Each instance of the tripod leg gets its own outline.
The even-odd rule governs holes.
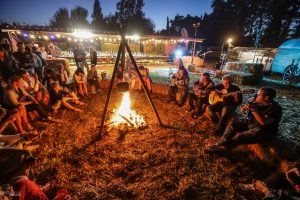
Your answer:
[[[124,39],[125,46],[132,62],[138,75],[141,82],[144,90],[146,93],[147,97],[154,112],[158,120],[160,125],[163,126],[163,125],[160,118],[158,113],[152,100],[150,96],[148,88],[145,83],[140,72],[138,68],[135,60],[132,54],[127,42],[124,37],[123,35],[122,37],[122,42]]]
[[[115,63],[111,80],[109,87],[108,92],[104,109],[101,121],[99,136],[96,139],[97,141],[99,137],[100,139],[103,133],[104,124],[106,117],[108,106],[110,99],[114,82],[114,81],[116,74],[118,65],[120,60],[122,49],[122,48],[124,45],[124,41],[122,40],[120,44],[120,45],[117,56]]]

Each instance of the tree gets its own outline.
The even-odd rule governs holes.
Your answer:
[[[109,14],[108,16],[104,17],[105,25],[105,29],[111,31],[118,31],[119,29],[119,27],[117,21],[117,17],[113,14]]]
[[[87,21],[88,11],[88,10],[82,7],[78,6],[71,10],[71,14],[70,23],[72,27],[87,28],[89,26],[89,22]]]
[[[266,30],[263,38],[263,42],[265,46],[272,47],[276,47],[280,45],[283,41],[291,37],[292,36],[293,28],[294,23],[298,21],[299,19],[299,11],[300,7],[299,0],[272,0],[269,7],[269,11],[270,11],[269,15],[270,19]]]
[[[61,28],[65,28],[69,26],[69,22],[70,20],[69,16],[69,12],[67,8],[59,8],[55,13],[53,16],[50,20],[49,26],[54,27]]]
[[[170,25],[169,17],[167,17],[167,22],[166,29],[168,33],[170,28],[170,27],[169,23]]]
[[[95,0],[94,2],[93,11],[92,16],[91,14],[92,20],[91,25],[96,29],[103,29],[105,26],[105,22],[103,17],[102,8],[101,8],[99,0]]]
[[[132,34],[130,33],[149,34],[154,33],[154,30],[155,26],[152,20],[147,18],[145,18],[145,15],[142,9],[144,5],[144,1],[142,0],[120,0],[117,4],[117,10],[115,14],[116,20],[117,18],[117,23],[122,25],[125,29],[127,33]]]

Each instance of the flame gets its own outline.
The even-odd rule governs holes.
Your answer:
[[[123,95],[121,103],[119,107],[114,113],[113,118],[112,116],[113,125],[116,126],[120,124],[125,123],[129,124],[123,117],[127,118],[133,125],[135,127],[137,127],[145,125],[145,121],[144,116],[142,116],[138,114],[133,110],[131,110],[131,102],[129,92],[124,92]]]

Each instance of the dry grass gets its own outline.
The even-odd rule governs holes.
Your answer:
[[[223,156],[202,154],[205,145],[214,143],[218,138],[211,135],[212,126],[208,120],[204,118],[200,120],[192,120],[184,108],[179,108],[173,104],[167,104],[166,96],[154,95],[154,102],[164,123],[174,128],[163,128],[158,125],[156,118],[150,107],[144,94],[131,94],[134,102],[133,108],[140,114],[145,116],[150,128],[143,130],[133,130],[121,135],[116,131],[105,134],[102,139],[86,148],[81,148],[95,137],[99,131],[99,126],[106,96],[95,96],[89,101],[84,113],[62,112],[58,115],[64,120],[61,124],[49,124],[42,132],[42,139],[38,142],[40,146],[36,153],[38,159],[35,167],[35,171],[39,183],[42,184],[55,178],[61,188],[67,188],[75,199],[238,199],[239,193],[237,189],[237,184],[243,182],[251,182],[253,178],[262,178],[268,175],[270,170],[255,158],[244,148],[239,148]],[[111,107],[116,107],[120,98],[114,93],[111,102]],[[259,198],[258,196],[250,195],[251,199]]]

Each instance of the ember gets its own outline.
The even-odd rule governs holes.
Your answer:
[[[114,111],[113,115],[111,120],[112,122],[111,126],[117,126],[121,124],[128,124],[133,127],[137,128],[146,124],[145,121],[144,116],[142,116],[138,114],[133,110],[131,108],[131,103],[130,96],[129,92],[124,92],[123,95],[121,103],[118,109]]]

